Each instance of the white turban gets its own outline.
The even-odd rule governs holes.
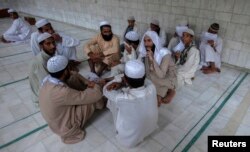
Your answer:
[[[205,41],[211,40],[216,41],[217,39],[217,34],[209,33],[210,32],[205,32],[203,35],[203,40],[207,40]]]
[[[162,47],[160,39],[158,35],[155,31],[147,31],[144,35],[141,42],[139,46],[139,58],[146,57],[147,51],[145,47],[144,39],[146,35],[147,36],[153,41],[153,42],[155,46],[154,54],[154,58],[158,65],[162,64],[161,63],[162,58],[166,55],[172,53],[166,48],[164,48]]]
[[[134,16],[130,16],[129,15],[128,20],[135,21],[135,17]]]
[[[186,26],[176,26],[176,32],[180,38],[181,37],[182,37],[183,32],[184,32],[189,28]]]
[[[190,29],[188,29],[185,31],[184,32],[189,34],[193,36],[194,36],[194,31],[193,30],[189,28]]]
[[[145,74],[145,67],[143,63],[139,60],[131,60],[127,62],[126,61],[125,68],[125,75],[130,78],[137,79],[142,78]]]
[[[12,13],[17,11],[13,9],[8,9],[8,13]]]
[[[151,22],[151,24],[153,24],[159,26],[159,20],[153,19]]]
[[[37,21],[35,25],[36,25],[37,28],[40,28],[45,25],[49,23],[50,22],[46,19],[42,19],[38,21]]]
[[[109,22],[107,21],[104,21],[100,22],[100,27],[106,25],[107,25],[111,26]]]
[[[139,39],[139,34],[137,32],[133,31],[128,31],[130,32],[126,33],[125,37],[127,40],[134,41],[138,41]]]
[[[60,55],[56,55],[58,56],[55,56],[49,59],[47,63],[47,68],[50,73],[55,73],[61,71],[67,67],[68,63],[68,59],[65,57]]]
[[[180,39],[180,41],[173,49],[174,52],[180,52],[184,50],[185,48],[185,47],[182,41]]]
[[[39,34],[38,39],[37,37],[38,43],[39,43],[51,37],[52,35],[48,33],[44,32],[46,33]]]

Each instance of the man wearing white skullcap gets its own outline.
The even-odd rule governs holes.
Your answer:
[[[177,56],[177,71],[178,87],[182,87],[185,84],[192,84],[192,80],[194,77],[196,72],[199,65],[200,59],[200,55],[199,51],[193,43],[194,35],[194,31],[191,29],[187,29],[187,30],[183,32],[182,40],[185,46],[185,49],[181,52],[179,56]]]
[[[123,39],[125,40],[126,39],[125,35],[129,32],[132,31],[138,32],[138,29],[135,22],[137,21],[135,20],[134,16],[129,16],[127,20],[128,21],[128,25],[123,34]]]
[[[203,32],[201,36],[201,40],[200,47],[201,59],[200,66],[203,73],[207,74],[216,72],[220,72],[221,64],[221,56],[223,44],[223,40],[218,36],[219,24],[217,23],[212,23],[207,32]]]
[[[106,21],[102,21],[100,24],[100,33],[98,34],[85,44],[84,49],[84,51],[89,58],[88,60],[91,71],[91,72],[95,73],[99,76],[101,76],[103,72],[104,71],[109,68],[109,69],[116,65],[119,61],[120,62],[119,40],[118,36],[114,35],[112,32],[111,25]],[[99,65],[100,68],[97,71],[96,68]]]
[[[174,35],[170,40],[168,45],[168,49],[172,52],[174,53],[177,52],[181,52],[185,49],[184,48],[179,46],[183,44],[183,42],[181,42],[183,32],[188,29],[188,24],[187,20],[183,20],[185,19],[181,20],[178,20],[177,23],[176,30]],[[179,44],[179,45],[177,48],[176,46]]]
[[[41,33],[45,33],[46,32],[52,35],[56,43],[57,49],[57,54],[62,55],[66,57],[70,60],[72,60],[69,62],[73,62],[77,64],[79,63],[76,54],[76,48],[80,43],[80,41],[74,38],[68,36],[62,33],[57,33],[53,28],[50,22],[46,19],[42,19],[38,21],[35,24],[38,30],[38,31],[32,33],[31,36],[31,42],[30,40],[31,45],[31,49],[33,53],[34,57],[35,56],[40,53],[41,49],[40,50],[39,44],[37,39]]]
[[[70,72],[68,68],[68,60],[66,57],[58,55],[53,57],[49,59],[47,65],[47,69],[50,75],[44,78],[39,94],[39,103],[41,112],[43,117],[46,121],[48,125],[53,132],[61,137],[62,142],[69,144],[73,144],[78,142],[84,139],[85,135],[84,126],[86,122],[90,119],[94,112],[96,108],[96,104],[100,104],[98,103],[101,102],[102,94],[100,87],[94,83],[90,85],[85,89],[83,91],[79,91],[71,88],[67,85],[67,82],[70,77]]]
[[[147,31],[144,35],[140,44],[139,49],[139,58],[144,58],[147,76],[148,80],[149,79],[153,82],[156,88],[157,92],[157,96],[158,106],[159,106],[163,103],[168,104],[166,103],[172,102],[171,101],[175,94],[176,82],[177,82],[176,71],[175,63],[173,61],[171,56],[171,52],[166,48],[163,48],[161,44],[160,39],[156,32],[152,31]]]
[[[18,13],[14,10],[13,9],[9,9],[8,12],[13,20],[13,22],[11,26],[1,37],[2,42],[7,43],[16,42],[20,42],[25,41],[29,39],[30,39],[31,33],[31,28],[29,24],[20,17],[19,17]]]
[[[38,101],[37,99],[40,85],[42,81],[48,74],[46,67],[47,62],[49,59],[50,58],[55,55],[56,51],[56,46],[53,38],[51,34],[47,33],[44,33],[39,35],[38,40],[37,40],[40,46],[42,51],[36,56],[32,59],[29,70],[29,78],[30,86],[34,96],[33,95],[33,100],[36,105]]]
[[[57,53],[56,50],[56,44],[54,39],[51,34],[47,33],[43,33],[38,36],[37,40],[42,51],[36,56],[32,59],[29,69],[29,80],[31,89],[33,93],[33,99],[32,99],[37,105],[38,100],[37,100],[39,89],[43,79],[48,75],[48,70],[46,65],[48,60]],[[83,83],[80,82],[82,81],[87,83],[87,80],[86,80],[79,75],[80,74],[75,73],[68,84],[71,87],[77,89],[82,88],[78,86]]]
[[[123,55],[119,62],[111,68],[111,73],[109,77],[111,77],[115,76],[124,72],[124,65],[127,61],[136,59],[137,57],[136,50],[139,44],[139,37],[138,33],[134,31],[129,31],[125,36],[126,40],[124,42],[124,50],[122,50]]]
[[[150,29],[149,27],[148,32],[149,30],[151,31],[155,31],[158,35],[160,38],[161,46],[164,47],[166,46],[166,39],[167,41],[166,33],[164,29],[160,27],[159,20],[153,19],[150,23]]]
[[[129,31],[131,32],[128,32],[125,36],[126,39],[124,43],[125,48],[123,52],[123,56],[121,60],[122,63],[126,63],[127,61],[132,60],[137,58],[136,51],[140,41],[139,40],[139,35],[138,33],[134,31]]]
[[[123,41],[127,42],[126,41],[126,34],[131,31],[137,32],[138,34],[139,30],[138,32],[138,28],[135,22],[136,22],[135,17],[133,16],[129,16],[127,20],[128,21],[128,25],[122,35],[123,37]],[[123,42],[120,46],[120,50],[122,54],[125,48],[125,44]]]
[[[149,79],[145,79],[145,66],[141,61],[137,60],[129,60],[125,65],[125,70],[124,77],[121,75],[116,76],[115,79],[104,86],[103,91],[104,95],[108,98],[107,106],[111,112],[113,116],[115,128],[117,133],[116,137],[120,144],[126,147],[133,147],[137,145],[142,142],[144,138],[150,134],[157,128],[158,114],[156,90],[153,84]]]

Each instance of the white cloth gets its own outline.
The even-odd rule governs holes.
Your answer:
[[[105,86],[104,85],[103,93],[108,99],[107,107],[109,108],[113,116],[115,128],[116,128],[117,134],[116,138],[123,146],[130,147],[134,147],[157,128],[158,114],[156,91],[155,87],[150,80],[146,79],[144,86],[136,89],[125,88],[117,90],[108,91],[107,86],[113,82],[121,82],[121,76],[117,76],[114,80],[110,82]]]
[[[178,87],[180,87],[184,85],[185,84],[192,84],[192,82],[191,78],[195,76],[195,72],[197,71],[199,65],[200,59],[200,55],[199,50],[195,47],[194,46],[189,50],[186,61],[183,65],[178,65],[177,70],[177,75]]]
[[[208,66],[208,62],[215,62],[215,66],[220,69],[221,65],[221,56],[223,44],[223,41],[218,35],[217,38],[215,42],[214,41],[216,52],[211,46],[209,47],[206,40],[202,39],[200,45],[199,49],[200,49],[201,54],[201,58],[200,65],[203,66]],[[203,32],[202,37],[204,34]]]
[[[35,25],[36,25],[37,28],[40,28],[45,25],[49,23],[50,22],[46,19],[42,19],[38,21],[37,21]]]
[[[176,26],[176,32],[179,37],[182,37],[183,33],[184,32],[189,28],[186,26]]]
[[[31,41],[30,39],[31,49],[34,56],[35,56],[40,53],[41,49],[40,49],[38,41],[38,37],[40,33],[37,31],[35,33],[34,31],[31,35]]]
[[[135,22],[135,24],[132,31],[136,32],[137,34],[138,32],[138,28],[136,24]],[[123,35],[123,39],[126,34],[127,30],[127,27],[124,31],[122,37]]]
[[[100,26],[109,25],[111,26],[109,22],[107,21],[101,21],[99,26],[102,27]]]
[[[38,37],[38,43],[39,43],[51,37],[52,37],[52,35],[48,33],[45,32],[45,33],[40,34]]]
[[[147,56],[145,55],[147,54],[145,46],[144,41],[145,36],[151,37],[150,38],[153,42],[155,46],[154,57],[154,58],[158,65],[162,64],[161,63],[162,58],[166,55],[171,53],[167,48],[163,48],[161,44],[161,41],[159,37],[156,32],[152,31],[147,31],[144,35],[141,42],[139,46],[139,59]]]
[[[139,34],[137,32],[133,31],[130,31],[126,33],[125,37],[127,40],[134,41],[138,41],[139,39]]]
[[[185,48],[184,44],[183,43],[181,39],[178,44],[171,50],[174,52],[182,52]]]
[[[125,42],[124,41],[124,45],[126,45],[132,49],[131,53],[129,54],[127,50],[125,49],[127,48],[124,49],[123,56],[120,61],[121,61],[122,64],[124,64],[129,61],[132,60],[136,59],[137,58],[136,51],[133,47],[129,45]]]
[[[55,73],[60,71],[66,68],[68,64],[68,59],[66,57],[59,55],[55,55],[57,56],[54,56],[48,60],[47,64],[47,68],[50,73]]]
[[[173,52],[173,48],[177,45],[178,45],[179,41],[180,41],[180,37],[178,36],[173,36],[170,40],[168,45],[168,49],[172,52]]]
[[[12,24],[10,28],[3,34],[3,36],[5,40],[14,42],[19,41],[24,41],[30,38],[31,32],[32,31],[30,25],[25,21],[21,18],[20,17],[16,19],[15,19]]]
[[[126,76],[128,76],[129,78],[140,79],[138,78],[143,78],[143,77],[145,74],[145,67],[143,63],[139,60],[132,60],[128,61],[125,65],[125,72],[124,72]]]
[[[12,9],[8,9],[8,11],[6,12],[11,13],[16,12],[16,10]]]
[[[70,60],[77,60],[76,51],[76,45],[77,47],[80,43],[80,41],[78,40],[63,34],[64,33],[58,33],[62,38],[62,42],[60,43],[56,43],[57,50],[57,54],[59,55],[63,55],[64,56]],[[36,56],[40,51],[40,49],[38,41],[38,37],[40,33],[38,31],[33,33],[32,32],[31,41],[31,49],[34,55]]]
[[[162,47],[166,46],[166,39],[167,39],[165,30],[161,28],[160,31],[159,35],[158,35],[160,39],[160,43]],[[150,27],[147,31],[151,31]]]

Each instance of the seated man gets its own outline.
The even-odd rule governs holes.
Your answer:
[[[40,51],[41,51],[39,46],[38,39],[39,34],[47,32],[48,33],[52,35],[56,43],[57,50],[57,54],[60,55],[62,55],[73,61],[77,64],[79,63],[76,55],[76,48],[80,43],[80,41],[71,37],[65,35],[61,33],[56,33],[53,28],[50,22],[46,19],[42,19],[38,21],[35,24],[38,29],[39,30],[31,34],[31,49],[35,57]]]
[[[39,35],[38,40],[39,45],[42,51],[36,56],[32,59],[29,71],[29,78],[30,86],[34,96],[33,97],[33,103],[34,101],[36,105],[37,104],[37,100],[39,89],[43,79],[48,75],[48,70],[46,67],[47,62],[50,58],[56,54],[56,49],[57,51],[56,45],[54,39],[51,34],[47,33],[43,33]],[[78,90],[83,90],[89,82],[89,81],[84,78],[79,74],[75,72],[72,72],[72,74],[67,84],[71,87]]]
[[[41,87],[39,95],[39,103],[42,115],[48,124],[48,125],[52,131],[61,137],[62,142],[67,144],[71,144],[76,143],[84,139],[85,135],[84,126],[86,122],[90,119],[96,109],[95,105],[99,102],[102,97],[102,93],[99,86],[94,84],[88,86],[88,88],[83,91],[79,91],[71,88],[65,83],[70,77],[70,72],[68,68],[68,60],[66,57],[57,55],[49,59],[47,65],[47,69],[50,75],[45,78]]]
[[[128,19],[128,25],[125,31],[124,30],[123,38],[124,40],[127,38],[125,37],[127,33],[131,31],[138,32],[138,29],[135,23],[135,19],[134,16],[129,16]]]
[[[200,49],[201,57],[201,61],[200,66],[202,66],[202,69],[203,73],[207,74],[216,72],[220,72],[221,64],[221,59],[222,47],[223,43],[222,39],[218,36],[219,24],[215,23],[213,23],[209,28],[207,32],[203,32],[201,40]]]
[[[111,73],[110,77],[116,76],[116,75],[124,73],[124,64],[129,61],[137,59],[137,56],[136,51],[139,44],[139,36],[136,32],[132,31],[129,31],[125,36],[126,39],[124,43],[125,49],[124,47],[123,55],[120,61],[115,65],[114,63],[114,67],[111,68]]]
[[[151,31],[147,31],[144,35],[141,43],[139,47],[140,56],[145,58],[145,63],[147,78],[151,80],[155,86],[157,91],[157,95],[158,105],[159,106],[163,103],[170,103],[173,98],[175,94],[176,84],[177,84],[176,69],[175,63],[173,61],[171,56],[171,52],[166,48],[161,47],[160,39],[156,33],[157,32]]]
[[[18,42],[23,41],[30,39],[31,32],[31,28],[29,24],[21,18],[20,18],[18,14],[15,10],[11,9],[9,9],[8,12],[9,13],[11,18],[14,20],[10,28],[3,34],[1,38],[4,43]]]
[[[135,23],[135,19],[134,16],[129,16],[128,19],[128,25],[126,29],[123,34],[123,40],[126,41],[126,34],[131,31],[138,32],[138,29]],[[120,49],[122,53],[123,52],[125,48],[124,44],[123,43],[120,45]]]
[[[145,66],[141,61],[137,60],[129,60],[125,65],[125,69],[124,78],[120,75],[116,76],[115,79],[104,86],[103,91],[104,95],[108,98],[107,108],[108,107],[112,113],[115,127],[117,133],[116,137],[119,142],[123,145],[127,147],[134,147],[139,143],[143,141],[143,139],[151,133],[157,128],[158,114],[156,90],[153,84],[149,79],[145,79]]]
[[[166,46],[166,42],[167,38],[166,37],[166,33],[163,28],[161,28],[158,20],[154,19],[153,19],[150,24],[150,29],[148,30],[153,31],[155,31],[158,35],[160,37],[160,41],[163,48],[164,47]]]
[[[115,35],[114,36],[112,32],[111,25],[106,21],[104,21],[100,23],[100,29],[101,33],[100,33],[93,38],[88,42],[86,44],[84,47],[85,52],[89,58],[88,60],[91,71],[91,72],[95,73],[99,76],[101,76],[104,70],[109,69],[116,65],[120,60],[119,42],[119,38]],[[99,64],[99,69],[100,70],[96,71],[96,66],[98,66]]]
[[[182,39],[183,32],[187,30],[188,28],[188,22],[185,20],[180,20],[182,21],[177,21],[179,22],[177,26],[176,25],[176,30],[173,37],[170,40],[168,45],[168,49],[172,52],[182,52],[184,48],[182,47],[180,47],[176,48],[177,45],[180,44],[180,43]]]
[[[200,56],[199,51],[193,44],[194,33],[192,29],[188,29],[184,32],[183,33],[183,42],[185,46],[185,48],[183,52],[181,52],[180,56],[177,57],[178,59],[177,63],[178,67],[177,66],[177,71],[178,87],[180,87],[184,85],[185,84],[192,84],[192,79],[195,75],[195,71],[196,72],[199,65],[200,60]]]

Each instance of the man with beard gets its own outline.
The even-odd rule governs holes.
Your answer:
[[[47,68],[46,67],[47,62],[50,58],[56,54],[56,50],[57,50],[55,41],[51,34],[47,33],[41,33],[38,38],[38,42],[42,51],[36,56],[33,58],[29,71],[29,80],[31,89],[33,93],[33,99],[32,99],[35,104],[38,104],[37,98],[39,94],[39,89],[43,79],[49,74]],[[89,81],[76,72],[71,72],[71,76],[67,83],[71,88],[78,90],[83,90],[85,89],[87,85],[92,85],[92,82]]]
[[[47,33],[51,34],[55,41],[56,42],[57,52],[58,55],[62,55],[68,58],[72,62],[76,64],[79,64],[76,54],[76,48],[80,43],[80,41],[71,37],[68,36],[62,33],[57,33],[53,28],[50,22],[46,19],[42,19],[38,21],[35,24],[38,29],[38,31],[32,33],[31,36],[31,49],[35,57],[40,51],[41,51],[39,45],[38,40],[38,36],[43,33],[47,32]]]
[[[2,42],[6,43],[17,42],[24,41],[30,38],[31,32],[31,28],[28,23],[23,20],[23,19],[19,17],[18,13],[14,10],[13,9],[9,9],[8,12],[13,20],[13,22],[10,28],[3,34],[1,38]]]
[[[62,142],[67,144],[71,144],[76,143],[84,139],[85,135],[84,126],[86,122],[90,119],[96,109],[96,105],[102,97],[102,93],[99,86],[95,84],[91,85],[83,91],[80,91],[70,88],[66,83],[70,76],[70,72],[68,68],[68,60],[66,57],[58,55],[53,57],[48,60],[47,65],[47,69],[50,75],[46,77],[43,81],[42,86],[40,90],[39,97],[39,103],[42,115],[48,124],[48,125],[52,131],[61,137]]]
[[[151,80],[155,86],[157,91],[157,95],[158,105],[159,106],[163,103],[165,104],[170,103],[174,96],[175,96],[176,82],[177,82],[176,69],[175,63],[173,61],[171,56],[171,52],[168,49],[161,46],[161,42],[159,37],[156,32],[152,31],[147,31],[144,35],[140,44],[139,49],[139,54],[140,52],[139,58],[140,58],[144,59],[145,63],[146,73],[147,78]]]
[[[95,73],[99,76],[101,76],[104,70],[109,69],[118,64],[120,60],[119,42],[119,38],[115,35],[114,36],[112,32],[111,25],[106,21],[102,21],[100,24],[100,29],[101,33],[100,33],[89,41],[84,47],[84,50],[88,57],[89,57],[88,61],[90,68],[91,72]],[[99,69],[98,70],[94,69],[99,65]]]

